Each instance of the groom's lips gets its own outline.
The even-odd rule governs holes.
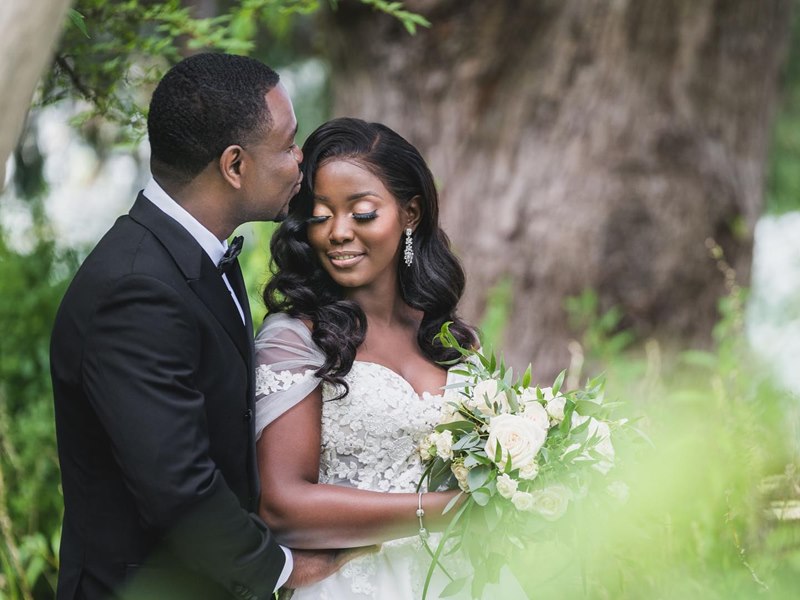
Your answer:
[[[303,176],[302,172],[301,172],[297,181],[293,189],[293,191],[292,196],[296,195],[299,191],[301,187],[302,179],[303,181]]]

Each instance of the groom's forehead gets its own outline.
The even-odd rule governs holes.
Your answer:
[[[270,115],[270,132],[276,136],[283,138],[289,139],[293,138],[297,130],[297,123],[294,112],[292,103],[287,91],[282,84],[279,83],[265,94],[265,99]]]

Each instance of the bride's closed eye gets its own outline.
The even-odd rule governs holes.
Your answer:
[[[368,221],[377,218],[377,210],[364,213],[352,213],[351,215],[354,220],[359,221]],[[319,224],[324,222],[329,219],[332,215],[313,215],[306,220],[307,224]]]
[[[377,216],[377,209],[369,212],[363,213],[353,213],[352,216],[355,220],[360,221],[365,221],[375,219]]]

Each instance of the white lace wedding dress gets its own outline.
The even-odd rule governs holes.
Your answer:
[[[442,395],[417,394],[409,382],[390,369],[379,364],[357,360],[345,378],[350,392],[342,399],[330,400],[338,394],[334,387],[324,383],[319,482],[383,492],[414,492],[423,472],[417,446],[439,421],[445,401]],[[311,334],[302,322],[283,314],[268,316],[256,338],[257,371],[256,376],[256,430],[258,435],[271,422],[308,395],[321,382],[313,373],[324,363],[324,356],[311,339]],[[418,536],[384,542],[379,552],[354,559],[332,576],[313,586],[297,589],[292,600],[334,600],[355,599],[420,600],[430,559]],[[427,598],[435,599],[450,580],[437,568]],[[524,595],[494,595],[487,589],[485,597],[524,598]],[[451,562],[446,565],[457,572],[467,565]],[[454,380],[454,375],[448,372],[448,384]],[[432,549],[438,540],[432,538]]]

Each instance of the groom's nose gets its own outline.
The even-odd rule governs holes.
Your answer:
[[[292,153],[295,159],[298,164],[302,163],[303,158],[303,154],[302,150],[299,145],[295,145],[293,150]]]

